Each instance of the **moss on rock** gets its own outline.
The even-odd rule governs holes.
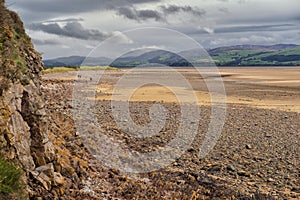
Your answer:
[[[2,95],[3,91],[7,90],[10,84],[15,83],[20,83],[23,85],[28,85],[31,80],[36,80],[39,73],[43,68],[43,64],[41,61],[41,55],[35,51],[32,44],[30,39],[24,30],[22,22],[16,13],[7,10],[4,5],[4,1],[1,1],[0,8],[0,96]]]

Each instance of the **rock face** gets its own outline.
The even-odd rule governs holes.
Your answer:
[[[39,78],[39,72],[43,69],[43,65],[40,54],[35,51],[30,39],[26,34],[21,21],[17,14],[6,9],[3,0],[0,1],[0,147],[1,155],[6,158],[17,164],[24,170],[28,187],[28,197],[34,199],[40,196],[52,198],[64,192],[62,188],[66,185],[63,177],[53,164],[59,165],[53,143],[49,138],[48,127],[48,122],[45,117],[46,117],[43,100],[41,96]]]

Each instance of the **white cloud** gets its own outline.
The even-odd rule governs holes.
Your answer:
[[[210,34],[213,34],[214,33],[214,29],[207,27],[203,27],[203,30]]]
[[[124,44],[132,44],[133,42],[133,40],[132,40],[124,34],[123,33],[119,31],[115,31],[112,35],[114,36],[112,36],[113,38],[115,43]]]
[[[144,45],[141,47],[133,48],[129,51],[145,50],[146,49],[155,49],[166,50],[166,47],[162,45],[161,46],[155,45]]]
[[[235,44],[235,45],[240,44],[268,44],[273,43],[277,41],[276,38],[275,38],[271,36],[267,36],[251,35],[252,36],[245,37],[229,38],[231,39],[225,38],[213,39],[210,43],[211,46],[225,46]]]

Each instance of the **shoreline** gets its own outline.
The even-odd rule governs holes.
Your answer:
[[[199,126],[196,137],[189,148],[177,159],[166,167],[157,171],[130,176],[115,169],[108,169],[103,162],[84,154],[81,147],[72,145],[72,156],[76,155],[85,159],[93,169],[99,169],[90,175],[93,181],[86,185],[83,181],[83,186],[95,191],[92,195],[102,195],[104,190],[108,197],[112,194],[115,198],[143,198],[146,194],[154,198],[164,197],[168,194],[180,199],[184,196],[190,197],[195,190],[200,193],[204,199],[247,198],[260,197],[266,199],[287,199],[300,197],[300,189],[298,185],[299,159],[300,124],[299,126],[300,113],[283,111],[279,109],[270,109],[270,105],[266,108],[250,106],[235,102],[228,103],[226,118],[222,133],[213,150],[204,159],[199,159],[198,154],[206,134],[211,114],[209,105],[201,105],[201,115],[199,119]],[[178,104],[170,102],[157,102],[163,105],[168,111],[165,125],[157,136],[140,139],[132,136],[116,124],[112,112],[111,101],[99,99],[95,105],[97,120],[103,128],[101,133],[116,141],[123,149],[136,151],[141,154],[155,151],[162,148],[176,136],[180,119],[180,111]],[[44,75],[43,92],[47,100],[46,108],[52,119],[60,123],[63,130],[73,130],[74,126],[72,119],[72,109],[76,109],[69,106],[72,95],[72,88],[75,78],[70,81],[70,74],[61,74],[60,77]],[[238,94],[237,101],[247,101],[251,97],[267,97],[263,100],[276,98],[284,102],[286,96],[280,97],[288,91],[274,93],[273,88],[264,85],[250,84],[239,84],[229,81],[224,83],[228,90],[229,95]],[[130,106],[131,118],[136,124],[146,125],[150,122],[149,109],[155,102],[131,101]],[[118,71],[109,71],[102,78],[108,82],[95,85],[103,92],[98,94],[110,93],[110,88],[124,72]],[[186,73],[185,77],[194,84],[195,90],[202,90],[203,82],[193,73]],[[297,100],[299,91],[290,90],[291,98]],[[77,133],[75,129],[71,134],[77,137],[83,133]],[[160,90],[165,88],[152,88],[154,92]],[[70,136],[70,145],[73,144],[74,138]],[[151,88],[143,88],[148,90],[151,98]],[[57,134],[62,137],[66,134],[62,132]],[[137,92],[136,97],[143,97],[140,90],[140,96]],[[169,91],[165,91],[159,95],[165,95]],[[87,144],[82,141],[78,144]],[[58,77],[63,79],[57,81]]]

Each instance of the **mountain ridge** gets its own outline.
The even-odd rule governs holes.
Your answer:
[[[150,51],[141,50],[141,52],[137,51],[130,52],[114,60],[110,58],[102,57],[92,57],[86,58],[82,56],[73,56],[44,60],[45,65],[46,67],[69,66],[81,66],[82,64],[91,66],[104,65],[110,65],[113,67],[134,67],[136,66],[154,63],[171,66],[191,66],[191,64],[202,65],[200,66],[215,64],[218,66],[291,66],[300,66],[300,45],[292,44],[276,44],[274,45],[243,45],[225,46],[207,50],[208,55],[199,55],[199,50],[192,50],[194,49],[178,52],[177,54],[163,50],[159,50],[155,49]]]

